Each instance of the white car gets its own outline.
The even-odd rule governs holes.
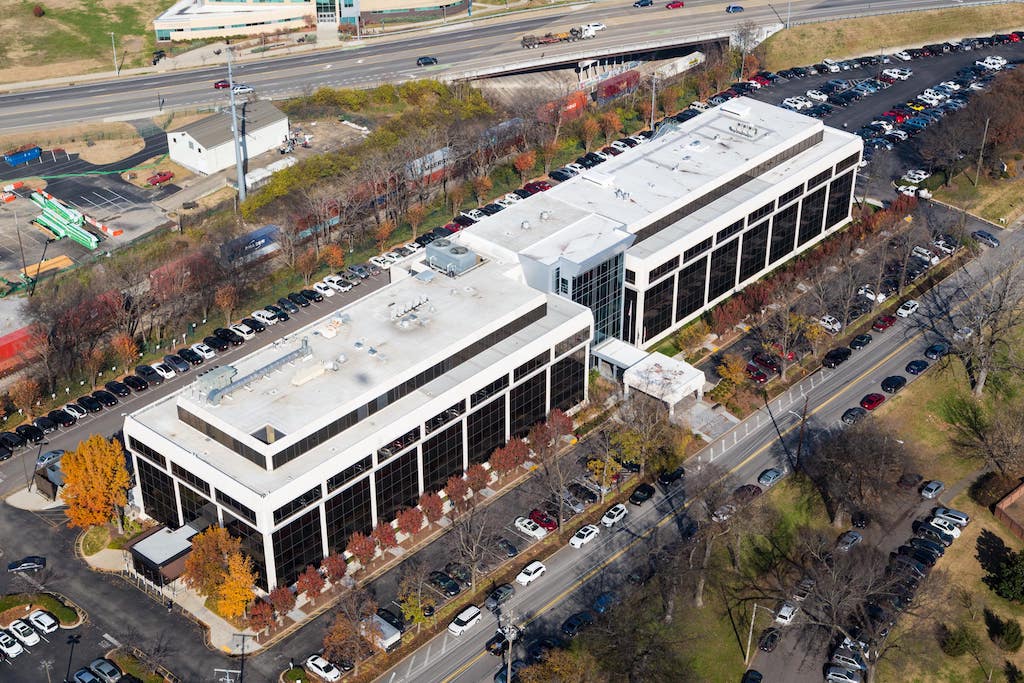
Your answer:
[[[894,52],[894,56],[901,60],[906,61],[910,61],[913,59],[909,53],[905,51],[900,51],[895,53]]]
[[[307,670],[323,680],[332,683],[341,679],[342,673],[339,668],[319,655],[311,655],[305,662],[304,666]]]
[[[621,152],[625,152],[629,150],[630,146],[624,143],[619,141],[614,141],[610,146],[620,151]]]
[[[85,410],[76,404],[70,403],[63,407],[63,411],[67,412],[77,419],[85,418],[88,414]]]
[[[940,82],[939,86],[955,92],[961,89],[960,85],[954,81],[949,80],[949,81]]]
[[[876,293],[873,286],[869,284],[864,284],[858,290],[858,295],[863,296],[873,301],[881,303],[889,297],[885,293]]]
[[[828,683],[862,683],[862,677],[860,672],[843,666],[834,665],[830,665],[827,670],[825,680]]]
[[[933,517],[928,520],[928,524],[937,529],[955,538],[959,538],[962,532],[960,526],[944,518]]]
[[[232,90],[235,94],[250,94],[255,92],[255,89],[251,86],[244,84],[239,83],[234,86]]]
[[[374,265],[375,265],[381,269],[388,269],[393,264],[388,260],[380,256],[375,256],[370,258],[369,257],[369,262]]]
[[[527,535],[535,538],[539,540],[545,538],[548,532],[542,527],[532,520],[526,517],[521,516],[516,518],[514,524],[517,530]]]
[[[891,132],[894,127],[890,122],[882,120],[873,120],[870,125],[879,127],[886,133]]]
[[[909,138],[908,134],[904,131],[899,129],[894,129],[885,133],[885,137],[894,138],[900,141],[904,141]]]
[[[573,162],[565,165],[564,169],[565,168],[577,175],[582,174],[586,169],[581,165],[577,163]]]
[[[278,318],[265,309],[259,309],[251,312],[251,317],[267,326],[271,326],[277,324]]]
[[[334,288],[324,282],[315,282],[312,287],[315,291],[319,293],[325,297],[333,297],[336,293]]]
[[[787,601],[778,608],[775,618],[776,623],[787,625],[792,622],[798,610],[797,606]]]
[[[806,91],[806,97],[812,100],[819,102],[823,102],[827,101],[828,97],[826,94],[818,90],[812,90],[814,89]]]
[[[902,180],[912,184],[916,184],[922,182],[931,176],[932,174],[921,169],[914,169],[908,171],[902,176]]]
[[[53,615],[44,610],[34,610],[27,618],[33,627],[44,634],[48,634],[56,631],[59,627],[59,623]]]
[[[782,103],[783,106],[797,111],[809,108],[814,105],[809,100],[803,97],[790,97],[785,99]]]
[[[14,620],[6,629],[25,646],[30,647],[34,646],[40,643],[40,636],[27,624],[21,620]]]
[[[229,329],[237,334],[246,340],[254,339],[255,335],[255,331],[247,325],[243,323],[235,323],[237,324],[231,325]]]
[[[10,634],[3,630],[0,630],[0,649],[7,658],[12,658],[16,657],[24,652],[24,649],[20,643],[13,638]]]
[[[593,524],[589,524],[580,528],[569,540],[569,545],[575,548],[581,548],[588,543],[595,539],[599,533],[599,528]]]
[[[352,285],[346,280],[336,275],[329,275],[324,277],[323,282],[329,287],[338,292],[347,292],[352,289]]]
[[[895,314],[899,317],[907,318],[914,314],[919,309],[920,305],[918,301],[914,300],[905,301],[897,310]]]
[[[583,29],[589,29],[595,31],[601,31],[606,29],[606,25],[600,22],[589,23],[584,25]]]
[[[522,586],[527,586],[545,573],[546,568],[540,561],[534,561],[526,565],[520,573],[516,577],[515,581]]]
[[[422,245],[416,242],[411,242],[404,245],[406,249],[414,252],[423,249]]]
[[[908,196],[916,196],[918,191],[918,187],[914,185],[899,185],[895,188],[898,194],[902,194]]]
[[[453,621],[448,625],[448,630],[452,635],[459,636],[476,624],[482,619],[482,612],[477,606],[469,606],[459,613]]]
[[[908,80],[913,73],[911,70],[899,68],[889,68],[882,72],[884,75],[897,80]]]
[[[152,366],[156,373],[165,379],[170,379],[175,377],[177,373],[168,365],[164,363],[158,363]]]
[[[924,247],[918,245],[918,246],[913,247],[911,254],[915,257],[930,265],[936,265],[940,262],[940,258],[930,250]]]
[[[819,320],[819,324],[827,331],[833,334],[836,334],[840,332],[842,328],[842,324],[834,317],[830,315],[825,315]]]
[[[623,504],[619,503],[608,509],[601,520],[602,525],[608,528],[610,528],[623,519],[624,519],[627,514],[627,507]]]
[[[211,359],[215,357],[216,353],[213,349],[206,344],[201,342],[190,345],[190,348],[205,360]]]
[[[515,203],[519,202],[523,200],[523,198],[516,194],[512,193],[507,193],[502,199],[510,203]]]

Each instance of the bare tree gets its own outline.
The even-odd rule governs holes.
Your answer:
[[[798,312],[794,306],[783,304],[768,313],[756,329],[756,335],[765,351],[780,358],[781,368],[780,376],[784,380],[796,354],[804,333],[808,326],[815,324],[808,316]]]
[[[658,460],[674,460],[674,457],[665,457],[673,451],[675,434],[674,429],[668,420],[668,409],[662,402],[642,392],[635,390],[619,406],[619,421],[621,425],[611,437],[612,443],[619,452],[623,460],[638,465],[642,473],[649,467],[659,468],[662,463]],[[653,375],[647,385],[653,387],[665,381]]]
[[[367,591],[360,589],[351,589],[342,594],[337,604],[337,609],[334,620],[324,636],[323,645],[325,658],[336,661],[345,660],[353,662],[357,676],[359,661],[371,655],[374,647],[371,643],[379,633],[374,632],[375,625],[371,618],[376,614],[377,604],[373,598]]]
[[[953,440],[958,452],[969,457],[976,457],[984,460],[986,464],[997,469],[1003,477],[1019,475],[1024,469],[1024,403],[1020,399],[994,398],[986,402],[975,397],[953,395],[946,398],[943,404],[943,413],[946,420],[953,428]]]
[[[451,527],[449,536],[454,547],[454,554],[470,568],[471,589],[475,591],[488,547],[492,545],[496,531],[495,526],[491,521],[490,516],[491,506],[480,506],[473,502],[466,512],[455,520]]]

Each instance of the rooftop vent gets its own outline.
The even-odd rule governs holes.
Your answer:
[[[520,225],[520,228],[525,231],[531,230],[531,226],[529,221],[527,220],[523,220]]]
[[[541,211],[540,218],[543,221],[547,221],[551,219],[552,217],[552,212],[547,210]]]
[[[750,139],[755,139],[758,135],[759,131],[757,127],[748,123],[740,121],[729,126],[730,131],[740,136]]]
[[[719,106],[720,111],[726,114],[739,118],[747,118],[750,114],[750,107],[737,99],[726,101],[726,103]]]
[[[460,275],[475,266],[478,260],[477,255],[466,247],[450,240],[438,239],[426,246],[425,262],[431,267],[452,277]]]
[[[592,169],[583,177],[590,182],[597,185],[608,188],[613,187],[615,179],[611,174]]]

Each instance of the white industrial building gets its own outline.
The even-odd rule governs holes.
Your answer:
[[[126,417],[124,431],[138,478],[132,499],[150,516],[175,529],[196,520],[220,523],[241,539],[269,587],[291,582],[306,565],[344,547],[352,531],[367,532],[471,464],[484,461],[510,437],[523,434],[554,407],[572,410],[585,400],[588,368],[598,365],[626,379],[631,389],[653,394],[671,406],[686,396],[700,397],[704,375],[684,363],[640,350],[844,225],[849,219],[853,181],[861,149],[861,139],[799,114],[741,97],[683,124],[665,126],[654,139],[544,193],[526,199],[452,237],[432,243],[410,263],[392,266],[392,283],[242,359],[202,374],[181,390]]]
[[[225,110],[171,131],[167,132],[168,150],[171,160],[199,174],[209,175],[235,166],[235,153],[230,110]],[[289,132],[289,122],[286,115],[268,101],[241,101],[236,105],[241,121],[240,131],[244,159],[249,159],[281,146]]]

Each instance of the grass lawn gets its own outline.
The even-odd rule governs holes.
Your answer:
[[[1024,213],[1024,176],[1018,173],[1016,177],[997,179],[981,175],[978,186],[974,186],[976,168],[968,168],[962,173],[954,177],[948,187],[943,185],[936,188],[933,193],[937,200],[959,207],[998,224],[1004,219],[1008,225]],[[1011,160],[1009,164],[1020,164]]]
[[[40,608],[50,612],[64,625],[75,624],[78,620],[78,616],[74,609],[66,605],[51,595],[44,593],[25,593],[8,595],[0,597],[0,614],[13,608],[31,604],[33,609]]]
[[[775,70],[818,62],[825,57],[836,58],[893,51],[908,45],[920,45],[970,35],[988,35],[1003,29],[1019,29],[1021,11],[1016,2],[1002,5],[957,8],[925,12],[911,12],[797,26],[777,33],[766,41],[766,67]]]
[[[110,540],[110,534],[108,528],[104,526],[92,526],[84,534],[81,545],[83,554],[89,556],[96,554],[107,546]]]
[[[131,654],[122,651],[118,651],[112,654],[111,659],[127,674],[132,675],[146,683],[164,683],[165,679],[164,677],[151,671],[150,667]]]

